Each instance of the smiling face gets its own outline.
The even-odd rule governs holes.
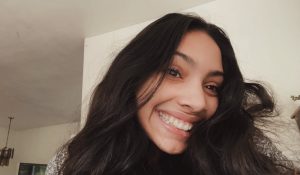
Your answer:
[[[195,123],[200,121],[209,119],[215,112],[218,106],[218,89],[221,85],[223,81],[223,70],[222,66],[221,53],[219,48],[212,38],[204,32],[199,31],[191,31],[184,35],[174,55],[173,59],[163,80],[151,99],[143,106],[138,110],[138,120],[153,143],[161,150],[169,154],[178,154],[183,152],[187,146],[186,141],[190,135],[190,131]],[[141,88],[137,94],[138,98],[147,93],[155,83],[159,76],[152,76]]]

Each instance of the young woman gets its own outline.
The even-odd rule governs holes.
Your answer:
[[[292,174],[292,166],[262,133],[254,122],[260,122],[262,118],[272,116],[274,105],[272,99],[264,88],[258,84],[245,82],[240,71],[229,39],[222,29],[213,24],[208,23],[199,17],[180,14],[169,14],[152,23],[143,30],[117,55],[103,79],[97,87],[94,92],[85,126],[56,156],[54,161],[50,163],[47,170],[48,174],[79,175],[85,174],[102,175],[190,174],[195,175],[261,175]]]

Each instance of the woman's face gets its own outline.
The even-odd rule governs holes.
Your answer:
[[[218,106],[218,95],[217,91],[223,81],[223,70],[220,49],[211,37],[204,32],[200,31],[191,31],[184,36],[177,49],[172,62],[163,81],[151,99],[143,106],[138,110],[138,118],[140,123],[153,143],[161,150],[169,154],[178,154],[183,152],[187,146],[186,142],[190,135],[190,131],[196,122],[209,119],[215,112]],[[141,97],[149,91],[154,85],[159,76],[152,76],[141,88],[136,96]]]

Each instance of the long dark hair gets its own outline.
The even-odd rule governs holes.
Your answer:
[[[94,92],[85,126],[65,147],[68,155],[60,170],[65,175],[91,174],[96,175],[139,174],[200,174],[215,175],[278,174],[290,169],[283,163],[283,159],[265,153],[264,146],[259,143],[263,140],[268,140],[254,124],[256,118],[272,116],[274,108],[273,100],[264,87],[256,83],[246,83],[239,69],[231,43],[224,31],[215,25],[207,22],[199,17],[174,13],[168,14],[152,23],[143,30],[121,50],[112,63],[108,71]],[[200,30],[206,32],[217,44],[221,51],[224,74],[224,83],[220,91],[218,109],[211,119],[201,122],[192,130],[192,134],[188,141],[188,148],[181,155],[168,155],[162,152],[150,141],[137,120],[137,110],[149,100],[162,80],[182,37],[191,30]],[[136,94],[139,88],[155,73],[160,73],[161,77],[154,88],[142,99],[137,100]]]

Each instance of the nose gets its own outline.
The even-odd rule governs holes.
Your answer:
[[[205,93],[202,87],[202,85],[195,85],[195,84],[192,86],[188,86],[184,88],[180,88],[178,92],[177,101],[178,104],[184,108],[185,108],[184,110],[189,113],[197,113],[205,111],[207,107],[207,103]]]

